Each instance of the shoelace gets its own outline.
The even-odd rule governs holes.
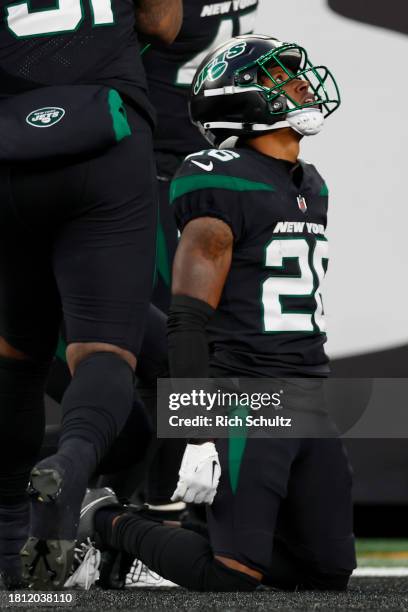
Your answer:
[[[101,555],[100,551],[96,549],[89,537],[86,543],[82,543],[80,547],[75,547],[74,558],[74,562],[78,563],[77,569],[74,572],[67,580],[64,586],[67,588],[78,588],[86,590],[89,590],[94,583],[99,579],[99,568],[101,560]]]
[[[149,579],[155,582],[159,582],[163,579],[159,575],[151,570],[144,564],[139,560],[136,559],[128,575],[130,582],[134,584],[144,579]]]

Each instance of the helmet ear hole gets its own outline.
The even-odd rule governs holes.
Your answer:
[[[273,102],[270,102],[269,105],[270,109],[272,113],[276,113],[281,112],[285,110],[285,105],[282,100],[278,99]]]
[[[243,74],[238,75],[235,79],[235,80],[236,85],[248,85],[254,82],[256,76],[248,72],[244,72]]]

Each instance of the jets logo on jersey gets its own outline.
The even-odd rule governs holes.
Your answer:
[[[207,80],[213,82],[221,78],[226,71],[228,66],[228,60],[236,57],[244,53],[247,45],[247,42],[241,42],[230,47],[225,51],[214,58],[205,66],[196,79],[194,86],[194,94],[197,95],[200,91]]]
[[[301,211],[301,212],[306,213],[307,209],[307,206],[305,198],[301,195],[300,194],[297,198],[298,206]]]
[[[50,127],[61,121],[65,114],[65,110],[63,108],[55,107],[45,107],[40,109],[35,110],[28,114],[26,118],[26,122],[33,127],[41,128]]]

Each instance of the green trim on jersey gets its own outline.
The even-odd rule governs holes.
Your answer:
[[[324,183],[319,194],[319,196],[328,196],[329,194],[328,186]]]
[[[170,191],[170,203],[173,203],[175,199],[191,192],[207,188],[222,189],[241,192],[248,191],[268,191],[272,192],[276,190],[272,185],[226,175],[214,175],[210,174],[206,175],[197,174],[199,175],[183,176],[177,178],[172,181]]]
[[[229,479],[231,488],[234,495],[235,495],[238,487],[241,469],[241,465],[247,442],[247,429],[245,424],[241,427],[230,427],[229,430],[228,457]],[[248,406],[241,406],[239,405],[229,412],[228,416],[233,417],[237,416],[245,422],[246,417],[249,412]]]
[[[169,261],[168,250],[165,233],[162,226],[160,221],[158,225],[157,236],[156,263],[157,272],[161,277],[166,286],[170,288],[171,282],[171,269]]]
[[[116,90],[110,88],[108,96],[108,101],[109,109],[112,119],[113,128],[115,135],[116,141],[119,142],[124,138],[131,135],[131,129],[128,122],[126,111],[122,98]]]
[[[144,53],[148,51],[151,47],[152,46],[151,43],[146,44],[141,50],[140,53],[141,56],[145,54]]]
[[[60,336],[59,338],[57,347],[55,355],[62,361],[66,363],[67,362],[66,357],[66,351],[67,345],[64,339]]]

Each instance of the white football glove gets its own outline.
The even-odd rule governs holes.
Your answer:
[[[203,503],[212,504],[217,491],[221,470],[217,451],[213,442],[207,442],[202,444],[187,444],[183,457],[179,473],[179,478],[176,490],[171,498],[172,502],[179,501],[183,501],[187,503]]]

